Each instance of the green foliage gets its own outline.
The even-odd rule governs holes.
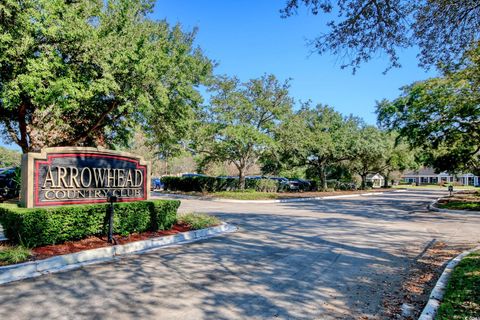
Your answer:
[[[29,249],[22,246],[14,246],[0,245],[0,266],[5,265],[20,263],[26,261],[30,258],[32,254]]]
[[[15,170],[13,178],[12,178],[14,183],[14,187],[16,191],[16,194],[19,194],[21,187],[22,182],[21,167],[16,167]]]
[[[106,217],[107,204],[98,204],[26,209],[11,205],[1,204],[0,209],[0,221],[4,227],[6,236],[13,241],[29,247],[34,247],[42,245],[61,243],[68,240],[76,240],[92,235],[104,234],[106,230]],[[180,202],[171,200],[157,200],[153,201],[143,201],[115,204],[114,233],[125,235],[134,232],[140,232],[148,230],[159,230],[169,229],[176,220],[176,212]]]
[[[188,192],[198,192],[207,193],[225,191],[233,191],[238,189],[238,178],[225,178],[205,176],[181,177],[169,177],[162,177],[162,181],[164,184],[166,190]],[[276,192],[279,186],[277,181],[269,179],[246,179],[245,184],[245,189],[248,189],[263,192]]]
[[[475,202],[455,201],[448,201],[450,202],[440,204],[438,205],[440,208],[456,210],[467,210],[480,211],[480,202]]]
[[[309,42],[316,52],[322,54],[328,51],[334,55],[346,59],[342,67],[352,67],[354,72],[363,63],[382,54],[386,54],[391,60],[388,68],[400,66],[397,50],[413,46],[420,46],[420,64],[426,67],[435,66],[439,64],[453,64],[473,44],[478,42],[480,34],[480,8],[477,0],[463,1],[428,0],[410,1],[377,1],[343,0],[332,1],[322,0],[288,0],[285,7],[282,11],[283,17],[288,17],[296,13],[301,3],[315,15],[320,15],[327,25],[328,30]],[[331,15],[331,19],[326,16]]]
[[[438,310],[436,319],[441,320],[468,319],[474,319],[480,316],[480,252],[474,252],[463,259],[454,269],[449,280],[443,300]]]
[[[21,155],[19,152],[0,146],[0,168],[19,166],[21,161]]]
[[[272,193],[273,192],[277,192],[279,188],[279,184],[277,181],[270,179],[260,179],[258,180],[258,184],[255,189],[255,190],[259,192],[268,192]]]
[[[210,227],[219,225],[221,222],[217,217],[204,214],[189,213],[187,214],[183,214],[178,217],[178,222],[184,224],[188,225],[194,230],[202,229]]]
[[[237,188],[238,184],[238,179],[228,178],[223,178],[203,176],[195,176],[193,177],[162,177],[162,181],[165,185],[165,189],[172,191],[177,191],[190,192],[194,191],[199,192],[213,192],[225,190],[232,190]]]
[[[276,132],[276,138],[278,142],[272,156],[277,159],[287,167],[301,167],[306,166],[316,172],[317,176],[320,181],[319,188],[323,190],[327,188],[326,182],[328,168],[355,157],[355,144],[359,126],[361,122],[358,118],[348,117],[344,117],[332,108],[327,106],[318,105],[312,109],[308,104],[303,106],[300,110],[283,122]]]
[[[272,132],[279,121],[289,114],[293,102],[288,93],[289,87],[288,81],[281,83],[272,75],[265,76],[242,83],[236,78],[220,77],[213,86],[214,93],[211,99],[210,104],[206,109],[201,124],[196,132],[195,149],[203,155],[202,164],[213,162],[227,162],[235,165],[239,174],[239,185],[241,189],[245,188],[245,173],[274,142]]]
[[[416,156],[417,150],[413,149],[399,137],[398,133],[394,131],[384,134],[386,144],[383,158],[383,162],[378,171],[380,173],[384,176],[385,182],[385,187],[387,187],[392,172],[397,171],[403,172],[404,170],[411,169],[418,169],[420,160]]]
[[[133,128],[139,124],[144,126],[158,145],[163,148],[177,142],[189,130],[191,118],[202,99],[196,88],[210,77],[212,64],[199,50],[193,47],[195,32],[184,33],[179,25],[171,27],[164,21],[154,21],[148,17],[153,9],[153,0],[97,1],[6,0],[0,3],[0,128],[3,138],[19,145],[24,152],[40,149],[45,146],[74,145],[105,145],[124,144],[130,137]]]
[[[403,88],[403,94],[397,99],[391,102],[384,100],[377,104],[378,122],[385,128],[397,131],[413,148],[422,148],[423,161],[441,171],[472,171],[476,173],[480,173],[480,160],[479,156],[480,140],[480,47],[468,53],[468,59],[462,67],[455,71],[445,73],[443,77],[435,78],[415,83]]]
[[[343,191],[356,190],[356,186],[355,183],[351,182],[345,182],[337,180],[327,180],[327,187],[328,189],[332,189],[336,191],[339,190]]]
[[[366,178],[368,174],[381,171],[386,159],[389,155],[389,151],[387,145],[387,141],[383,132],[373,126],[366,126],[361,128],[355,138],[355,143],[353,151],[356,157],[349,162],[349,166],[352,171],[360,176],[362,180],[361,185],[361,189],[365,189],[372,186],[367,185]]]

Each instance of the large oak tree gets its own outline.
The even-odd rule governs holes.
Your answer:
[[[256,163],[259,159],[274,143],[273,131],[280,121],[290,114],[293,103],[292,99],[289,95],[289,81],[281,82],[273,75],[265,75],[259,78],[243,83],[236,77],[219,77],[212,89],[213,93],[210,101],[210,105],[206,107],[203,119],[196,133],[195,148],[203,157],[203,163],[216,162],[225,162],[234,165],[238,170],[240,190],[245,188],[245,172]]]
[[[402,95],[393,101],[384,100],[377,103],[377,109],[379,124],[384,127],[396,131],[414,147],[421,148],[421,154],[425,162],[433,166],[440,171],[472,170],[480,174],[480,47],[467,53],[468,59],[463,67],[455,71],[447,72],[441,77],[420,81],[404,87]]]
[[[211,74],[212,64],[200,51],[192,46],[195,34],[183,32],[179,26],[170,27],[165,21],[154,21],[147,16],[152,11],[153,1],[145,0],[82,0],[76,1],[54,0],[5,0],[0,2],[0,129],[4,140],[18,144],[24,153],[48,146],[75,145],[95,146],[99,145],[108,146],[125,143],[139,124],[149,129],[158,144],[175,143],[187,129],[192,111],[202,100],[196,89]]]
[[[323,190],[327,189],[327,173],[328,169],[345,161],[353,159],[355,156],[356,137],[359,131],[359,127],[362,122],[359,118],[351,117],[345,117],[329,106],[319,105],[313,108],[306,103],[302,108],[286,119],[276,131],[276,141],[275,148],[270,151],[271,158],[276,159],[277,163],[284,164],[286,168],[297,167],[306,167],[311,169],[318,174],[318,178],[320,182],[319,187]]]

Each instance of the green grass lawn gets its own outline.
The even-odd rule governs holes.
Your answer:
[[[468,202],[454,201],[450,201],[450,202],[437,205],[439,206],[438,207],[443,209],[462,210],[469,210],[480,211],[480,203],[478,202]]]
[[[448,187],[446,186],[435,185],[437,184],[433,185],[422,185],[418,186],[406,185],[397,185],[393,186],[393,188],[402,189],[435,189],[448,191]],[[454,190],[480,190],[480,188],[479,188],[472,186],[454,186]]]
[[[0,266],[5,265],[20,263],[28,260],[32,254],[30,250],[22,246],[0,245]]]
[[[220,192],[217,192],[209,194],[213,197],[241,200],[257,200],[276,199],[280,196],[276,193],[272,193],[252,191],[224,191]]]
[[[454,270],[449,281],[444,298],[440,306],[436,319],[441,320],[470,319],[478,319],[480,316],[480,252],[475,252],[464,258],[457,266]]]
[[[189,225],[191,228],[195,230],[202,229],[218,225],[222,224],[221,223],[221,222],[217,217],[204,214],[190,213],[186,213],[188,214],[182,214],[178,216],[177,222]]]

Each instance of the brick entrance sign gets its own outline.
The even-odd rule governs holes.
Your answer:
[[[29,153],[22,156],[22,185],[21,202],[24,207],[34,207],[58,205],[95,203],[107,202],[107,194],[116,196],[120,202],[143,200],[149,199],[150,181],[150,167],[148,162],[144,161],[142,157],[127,153],[94,148],[76,147],[45,148],[39,153]]]

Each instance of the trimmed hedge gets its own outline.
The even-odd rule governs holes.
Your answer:
[[[29,247],[60,243],[70,240],[78,240],[88,236],[105,234],[107,227],[107,204],[96,204],[25,209],[14,205],[1,204],[0,209],[0,222],[3,226],[5,235],[14,242]],[[155,200],[153,201],[141,201],[115,204],[114,227],[114,233],[124,235],[136,232],[163,230],[169,229],[176,221],[176,215],[180,202],[176,200]]]
[[[232,178],[212,177],[204,176],[182,177],[166,176],[161,178],[166,190],[175,191],[192,192],[203,192],[201,193],[209,192],[232,191],[238,190],[238,178]],[[245,189],[250,189],[260,191],[265,188],[265,181],[273,181],[278,189],[278,183],[275,181],[267,179],[245,179]],[[267,182],[266,184],[271,185]]]
[[[256,191],[261,192],[269,192],[271,193],[279,191],[280,187],[279,184],[280,186],[279,182],[276,181],[271,179],[262,179],[258,180],[253,180],[258,182],[258,184],[255,189]]]
[[[337,180],[327,180],[327,188],[337,190],[347,191],[352,190],[356,190],[356,184],[353,182],[345,182]]]
[[[163,177],[161,179],[165,186],[165,189],[172,191],[180,191],[189,192],[193,191],[198,192],[207,192],[226,191],[235,190],[238,185],[238,179],[230,178],[223,178],[202,176],[186,177],[176,177],[169,176]]]

